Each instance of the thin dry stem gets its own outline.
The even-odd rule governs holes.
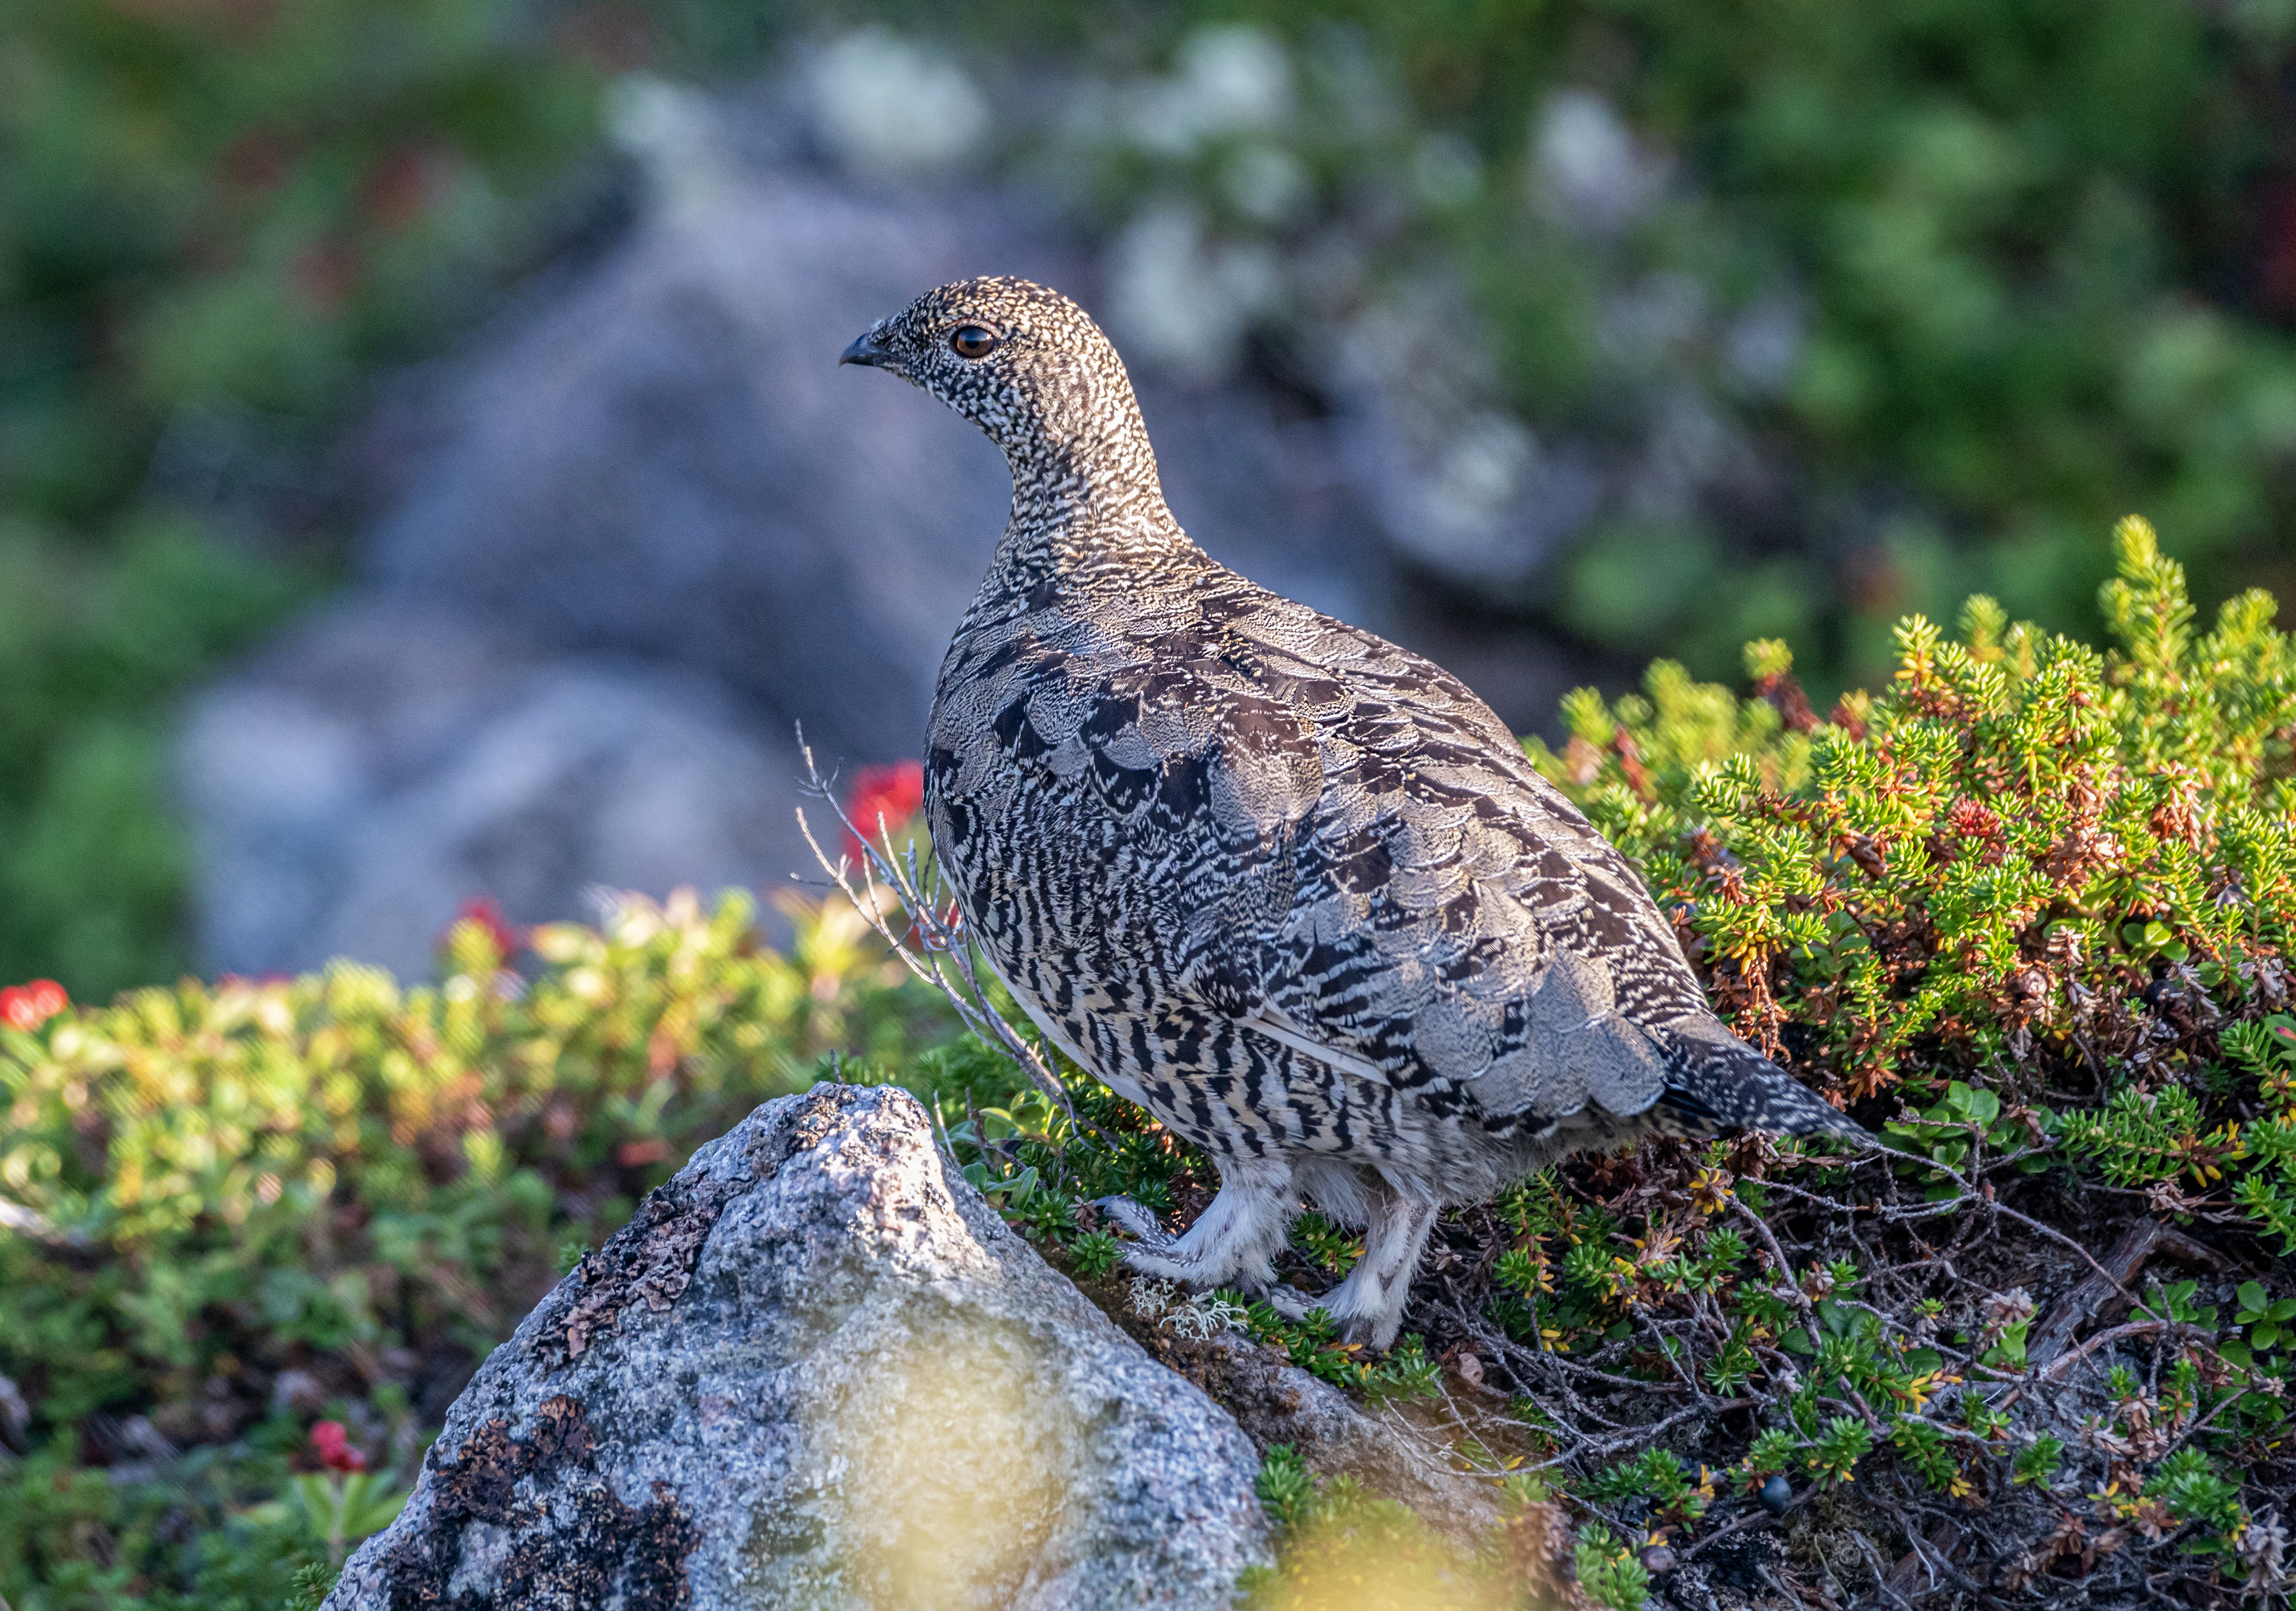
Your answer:
[[[991,1002],[964,929],[963,914],[935,863],[920,858],[914,844],[897,850],[881,814],[874,840],[849,817],[819,770],[800,725],[797,737],[808,773],[807,791],[822,800],[864,852],[857,870],[844,854],[832,861],[815,836],[802,807],[796,813],[800,830],[823,870],[911,973],[939,992],[972,1034],[1013,1059],[1033,1084],[1080,1130],[1093,1129],[1075,1110],[1068,1092],[1040,1049],[1020,1033]],[[897,933],[888,915],[896,910],[910,917],[907,933]]]

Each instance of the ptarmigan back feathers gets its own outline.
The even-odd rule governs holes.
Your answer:
[[[982,280],[941,288],[856,343],[847,357],[898,372],[973,418],[1005,451],[1016,484],[1011,523],[943,665],[929,728],[925,791],[934,843],[976,941],[1036,1020],[1079,1063],[1220,1160],[1222,1199],[1177,1243],[1136,1247],[1136,1266],[1200,1281],[1259,1280],[1302,1192],[1370,1224],[1365,1259],[1330,1303],[1370,1341],[1390,1339],[1434,1204],[1481,1198],[1546,1157],[1658,1133],[1703,1136],[1732,1125],[1865,1133],[1723,1028],[1636,872],[1530,765],[1496,716],[1458,681],[1421,657],[1256,586],[1197,550],[1164,507],[1147,438],[1120,363],[1092,322],[1064,298],[1020,281]]]

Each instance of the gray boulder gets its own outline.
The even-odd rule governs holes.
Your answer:
[[[1259,1460],[1234,1420],[1195,1387],[1159,1365],[1058,1276],[945,1165],[922,1108],[898,1088],[826,1085],[762,1106],[648,1199],[631,1223],[554,1289],[486,1363],[451,1411],[400,1519],[355,1554],[327,1607],[717,1608],[1226,1607],[1242,1571],[1271,1558],[1267,1525],[1253,1492]]]
[[[922,395],[839,368],[836,355],[853,336],[940,281],[1000,264],[1060,278],[1063,258],[1042,227],[988,194],[949,210],[890,204],[823,177],[775,171],[733,180],[702,204],[653,211],[618,249],[484,356],[443,404],[446,441],[367,544],[366,574],[392,594],[452,600],[466,610],[521,626],[556,650],[640,653],[708,671],[777,717],[802,719],[827,754],[879,761],[914,753],[940,653],[986,567],[1010,497],[1004,463],[972,429]]]
[[[1208,1337],[1193,1348],[1157,1339],[1167,1363],[1208,1389],[1233,1415],[1257,1449],[1288,1444],[1315,1473],[1353,1477],[1374,1493],[1407,1504],[1423,1520],[1463,1540],[1477,1541],[1502,1519],[1499,1493],[1493,1482],[1460,1468],[1451,1426],[1422,1424],[1393,1408],[1372,1409],[1234,1331]]]
[[[589,885],[663,893],[675,887],[783,886],[805,853],[794,823],[802,765],[788,729],[760,724],[708,671],[608,654],[553,655],[515,627],[412,600],[357,596],[308,623],[194,703],[180,743],[178,779],[199,846],[203,941],[222,964],[249,973],[312,969],[341,954],[380,963],[407,977],[428,972],[437,934],[465,897],[485,892],[521,920],[572,916]]]

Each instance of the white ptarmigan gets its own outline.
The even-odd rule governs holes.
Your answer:
[[[1122,362],[1090,317],[1058,292],[1016,279],[982,278],[939,287],[851,344],[842,360],[885,369],[939,397],[1004,450],[1015,484],[1010,521],[941,667],[926,741],[925,794],[931,841],[975,943],[1035,1022],[1078,1065],[1211,1155],[1222,1182],[1213,1203],[1177,1239],[1128,1204],[1131,1266],[1195,1286],[1234,1285],[1305,1305],[1271,1271],[1302,1199],[1366,1234],[1364,1256],[1323,1304],[1350,1339],[1384,1347],[1398,1332],[1412,1274],[1439,1206],[1483,1198],[1545,1160],[1655,1133],[1706,1137],[1731,1125],[1865,1137],[1866,1132],[1731,1034],[1713,1014],[1669,926],[1631,866],[1532,765],[1496,716],[1458,681],[1420,656],[1258,587],[1199,550],[1166,508],[1149,439]]]

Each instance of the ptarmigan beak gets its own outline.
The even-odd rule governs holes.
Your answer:
[[[840,364],[850,364],[870,366],[882,366],[890,356],[888,350],[877,342],[878,331],[873,329],[856,339],[843,352],[839,361]]]

